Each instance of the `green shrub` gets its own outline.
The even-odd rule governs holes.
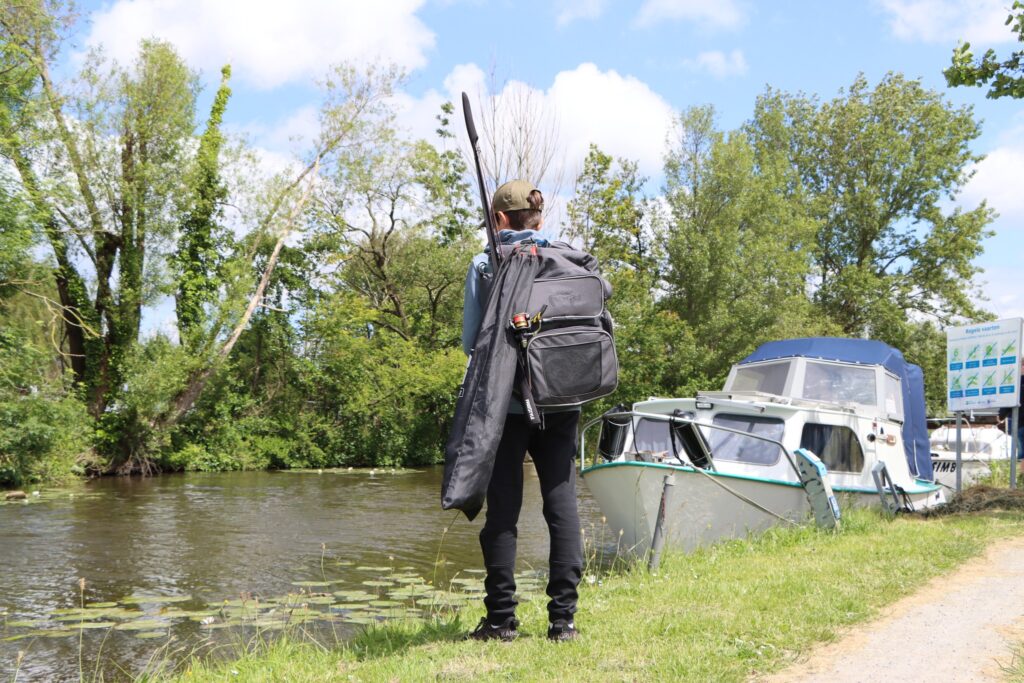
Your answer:
[[[30,484],[57,483],[66,480],[76,473],[80,473],[92,457],[90,420],[83,404],[73,397],[54,398],[38,393],[24,396],[6,396],[0,400],[0,486],[22,486]]]

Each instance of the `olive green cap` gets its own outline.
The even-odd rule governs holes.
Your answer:
[[[496,190],[492,199],[492,212],[507,212],[534,208],[529,205],[528,197],[536,188],[531,182],[521,179],[516,179],[502,185]]]

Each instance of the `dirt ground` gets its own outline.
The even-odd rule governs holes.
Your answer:
[[[1024,644],[1024,538],[1013,538],[993,545],[980,557],[967,563],[952,573],[934,579],[918,592],[887,607],[878,618],[850,630],[833,643],[818,648],[777,674],[755,679],[764,683],[791,683],[813,681],[840,683],[887,681],[971,682],[1008,680],[1003,668],[1013,660],[1013,650]]]

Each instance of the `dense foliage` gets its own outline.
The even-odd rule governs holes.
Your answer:
[[[68,21],[47,3],[27,2],[0,11],[0,486],[56,480],[74,473],[423,464],[439,461],[465,360],[460,349],[462,284],[470,258],[482,247],[467,169],[452,133],[453,106],[442,107],[434,141],[412,140],[396,127],[389,101],[402,76],[393,69],[336,67],[324,78],[319,130],[310,136],[304,155],[279,174],[265,173],[253,148],[220,130],[230,103],[230,69],[225,68],[209,113],[197,112],[198,78],[166,42],[144,41],[134,63],[122,67],[91,54],[72,81],[57,82],[51,69]],[[605,404],[718,387],[733,362],[767,339],[816,334],[871,336],[894,344],[927,370],[932,411],[942,410],[943,324],[986,316],[971,301],[974,262],[992,216],[988,208],[948,209],[976,158],[968,148],[980,130],[969,109],[955,108],[917,82],[892,74],[873,87],[862,77],[831,101],[766,90],[741,130],[720,131],[710,106],[680,112],[666,149],[663,187],[652,187],[630,159],[615,159],[592,146],[569,200],[560,232],[597,255],[616,292],[611,304],[622,366],[620,391]]]

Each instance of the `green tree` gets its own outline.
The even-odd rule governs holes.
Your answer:
[[[951,64],[943,73],[949,86],[978,86],[991,84],[986,96],[993,99],[1004,97],[1019,99],[1024,98],[1024,50],[1013,51],[1004,61],[999,61],[995,51],[989,48],[980,59],[975,59],[969,42],[963,42],[954,49]],[[1018,42],[1024,42],[1024,1],[1015,0],[1005,23],[1017,37]]]
[[[220,282],[218,271],[224,252],[218,221],[228,193],[221,176],[220,153],[225,140],[220,128],[231,91],[228,85],[231,71],[229,65],[222,68],[222,80],[214,99],[206,129],[201,137],[193,168],[188,180],[189,189],[178,241],[178,248],[174,258],[177,275],[176,308],[179,336],[186,346],[195,347],[199,339],[196,328],[201,328],[207,318],[204,308],[214,303]]]
[[[420,155],[413,159],[414,170],[417,174],[417,181],[426,190],[428,202],[433,206],[432,230],[437,232],[445,244],[451,244],[467,237],[471,232],[474,220],[480,210],[474,206],[472,192],[465,180],[469,175],[469,170],[461,153],[454,147],[455,135],[451,130],[454,107],[451,102],[444,102],[437,117],[438,125],[436,133],[441,142],[441,150],[425,143],[420,143]]]
[[[17,102],[8,88],[1,138],[4,152],[18,170],[21,192],[32,204],[36,220],[42,224],[57,263],[56,278],[65,317],[75,381],[85,389],[92,415],[102,415],[124,381],[124,365],[138,339],[142,307],[158,293],[156,278],[162,258],[152,248],[172,234],[174,206],[184,189],[181,179],[193,126],[196,78],[167,43],[144,41],[135,64],[126,69],[105,65],[93,55],[81,72],[75,96],[51,77],[51,65],[61,45],[58,29],[65,18],[51,15],[41,2],[6,5],[0,15],[16,79]],[[46,156],[52,163],[37,163]]]
[[[696,382],[702,389],[719,387],[731,365],[764,340],[827,331],[827,322],[816,319],[807,301],[806,283],[810,262],[808,251],[812,224],[786,192],[787,176],[770,163],[758,165],[754,147],[742,133],[725,134],[715,129],[712,107],[696,107],[678,116],[674,142],[666,157],[666,197],[671,213],[671,228],[667,238],[668,260],[665,306],[684,321],[697,341]]]
[[[980,159],[969,147],[981,131],[969,107],[953,107],[937,93],[899,75],[889,74],[872,89],[862,75],[835,99],[822,103],[802,95],[786,95],[770,89],[758,99],[747,133],[758,152],[757,164],[783,150],[796,174],[782,187],[804,207],[816,230],[810,251],[814,262],[809,283],[814,303],[849,336],[869,336],[887,341],[903,337],[902,326],[912,319],[933,319],[943,323],[960,318],[976,319],[983,314],[972,301],[976,259],[994,213],[983,203],[972,210],[946,209],[943,199],[954,199],[970,176],[969,166]]]
[[[350,145],[332,161],[330,172],[318,194],[314,217],[317,238],[331,256],[335,268],[332,281],[337,290],[357,292],[375,314],[368,324],[430,348],[451,347],[460,336],[461,312],[461,286],[476,243],[468,237],[472,231],[468,206],[470,193],[462,176],[451,173],[451,162],[425,141],[408,142],[399,138],[388,118],[383,118],[374,136],[366,138],[363,145]],[[455,203],[438,199],[454,196]]]
[[[612,402],[631,402],[653,395],[664,395],[684,390],[685,378],[692,377],[694,356],[692,335],[676,314],[660,305],[656,297],[663,285],[665,222],[656,202],[644,197],[643,190],[646,180],[639,175],[637,164],[626,159],[615,160],[592,144],[575,184],[575,195],[568,205],[564,234],[599,259],[602,273],[612,285],[613,295],[607,306],[613,318],[620,365],[620,387],[612,397],[591,410],[599,411]]]

